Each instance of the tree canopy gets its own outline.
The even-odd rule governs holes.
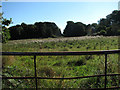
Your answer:
[[[75,22],[71,21],[68,21],[66,26],[64,32],[63,31],[64,36],[70,37],[73,36],[82,36],[86,35],[86,25],[80,22],[73,23]]]
[[[16,39],[21,39],[36,38],[43,38],[54,37],[58,37],[62,36],[61,32],[57,25],[55,23],[51,22],[36,22],[36,23],[32,25],[33,24],[28,24],[28,25],[24,23],[23,23],[20,25],[13,26],[9,28],[10,30],[11,39],[13,40]]]
[[[1,27],[0,28],[2,28],[2,30],[0,30],[0,36],[2,36],[2,43],[6,43],[11,37],[9,31],[10,30],[6,27],[8,26],[12,23],[12,19],[11,17],[9,21],[8,19],[2,17],[2,14],[4,13],[0,13],[1,20],[1,24],[3,25],[0,25]],[[1,41],[0,40],[0,42],[1,42]]]
[[[115,10],[110,14],[105,17],[107,18],[102,18],[98,21],[98,25],[97,23],[94,23],[86,25],[81,22],[77,22],[75,23],[72,21],[68,21],[63,33],[64,35],[65,36],[70,37],[75,36],[79,36],[92,35],[96,35],[111,36],[116,36],[120,35],[120,12],[119,10]]]

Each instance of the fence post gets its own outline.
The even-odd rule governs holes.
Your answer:
[[[36,89],[37,90],[37,77],[36,66],[36,56],[34,56],[34,67],[35,73],[35,77]]]
[[[107,54],[105,54],[105,87],[104,87],[106,90],[107,80]]]

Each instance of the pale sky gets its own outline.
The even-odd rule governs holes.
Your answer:
[[[85,24],[97,23],[100,18],[105,18],[108,14],[112,13],[113,10],[117,10],[118,8],[118,2],[113,2],[115,0],[113,0],[110,2],[108,2],[104,0],[104,2],[88,2],[85,0],[86,2],[52,2],[2,2],[2,10],[4,13],[3,17],[8,19],[11,18],[12,18],[13,22],[14,23],[10,25],[12,26],[17,24],[21,24],[23,22],[27,24],[34,24],[36,22],[53,22],[57,24],[57,26],[61,29],[62,33],[64,29],[66,25],[67,20],[68,21],[79,22],[81,22]],[[13,0],[9,0],[7,1],[11,1]]]

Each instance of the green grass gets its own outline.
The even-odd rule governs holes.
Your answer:
[[[104,55],[88,55],[84,56],[83,55],[79,56],[37,56],[36,61],[37,59],[37,75],[43,77],[74,77],[91,75],[104,74]],[[118,37],[98,37],[89,39],[83,39],[77,40],[79,39],[73,40],[62,40],[47,42],[38,42],[14,43],[16,42],[12,43],[9,42],[3,45],[2,49],[6,52],[33,52],[52,51],[87,51],[106,50],[111,50],[118,49]],[[3,56],[3,74],[6,76],[34,76],[34,69],[33,56]],[[97,78],[95,77],[93,78],[76,79],[70,80],[54,80],[50,79],[46,80],[38,80],[38,87],[41,88],[95,88],[104,87],[104,77]],[[27,79],[29,80],[3,80],[3,87],[20,88],[35,88],[35,80],[31,80]],[[113,55],[108,55],[108,73],[118,73],[118,54],[111,54]],[[107,87],[116,86],[118,85],[118,77],[116,76],[114,77],[108,77],[108,80]]]

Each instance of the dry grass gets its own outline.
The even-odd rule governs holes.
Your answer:
[[[3,56],[2,59],[2,66],[8,65],[7,66],[9,65],[10,66],[14,63],[15,59],[15,56]]]
[[[40,42],[50,42],[55,41],[53,42],[63,41],[67,41],[80,40],[91,39],[104,37],[102,36],[83,36],[79,37],[65,37],[55,38],[51,38],[37,39],[27,39],[15,40],[11,40],[7,43],[10,44],[21,44],[22,43],[27,44],[33,42],[39,43]]]

